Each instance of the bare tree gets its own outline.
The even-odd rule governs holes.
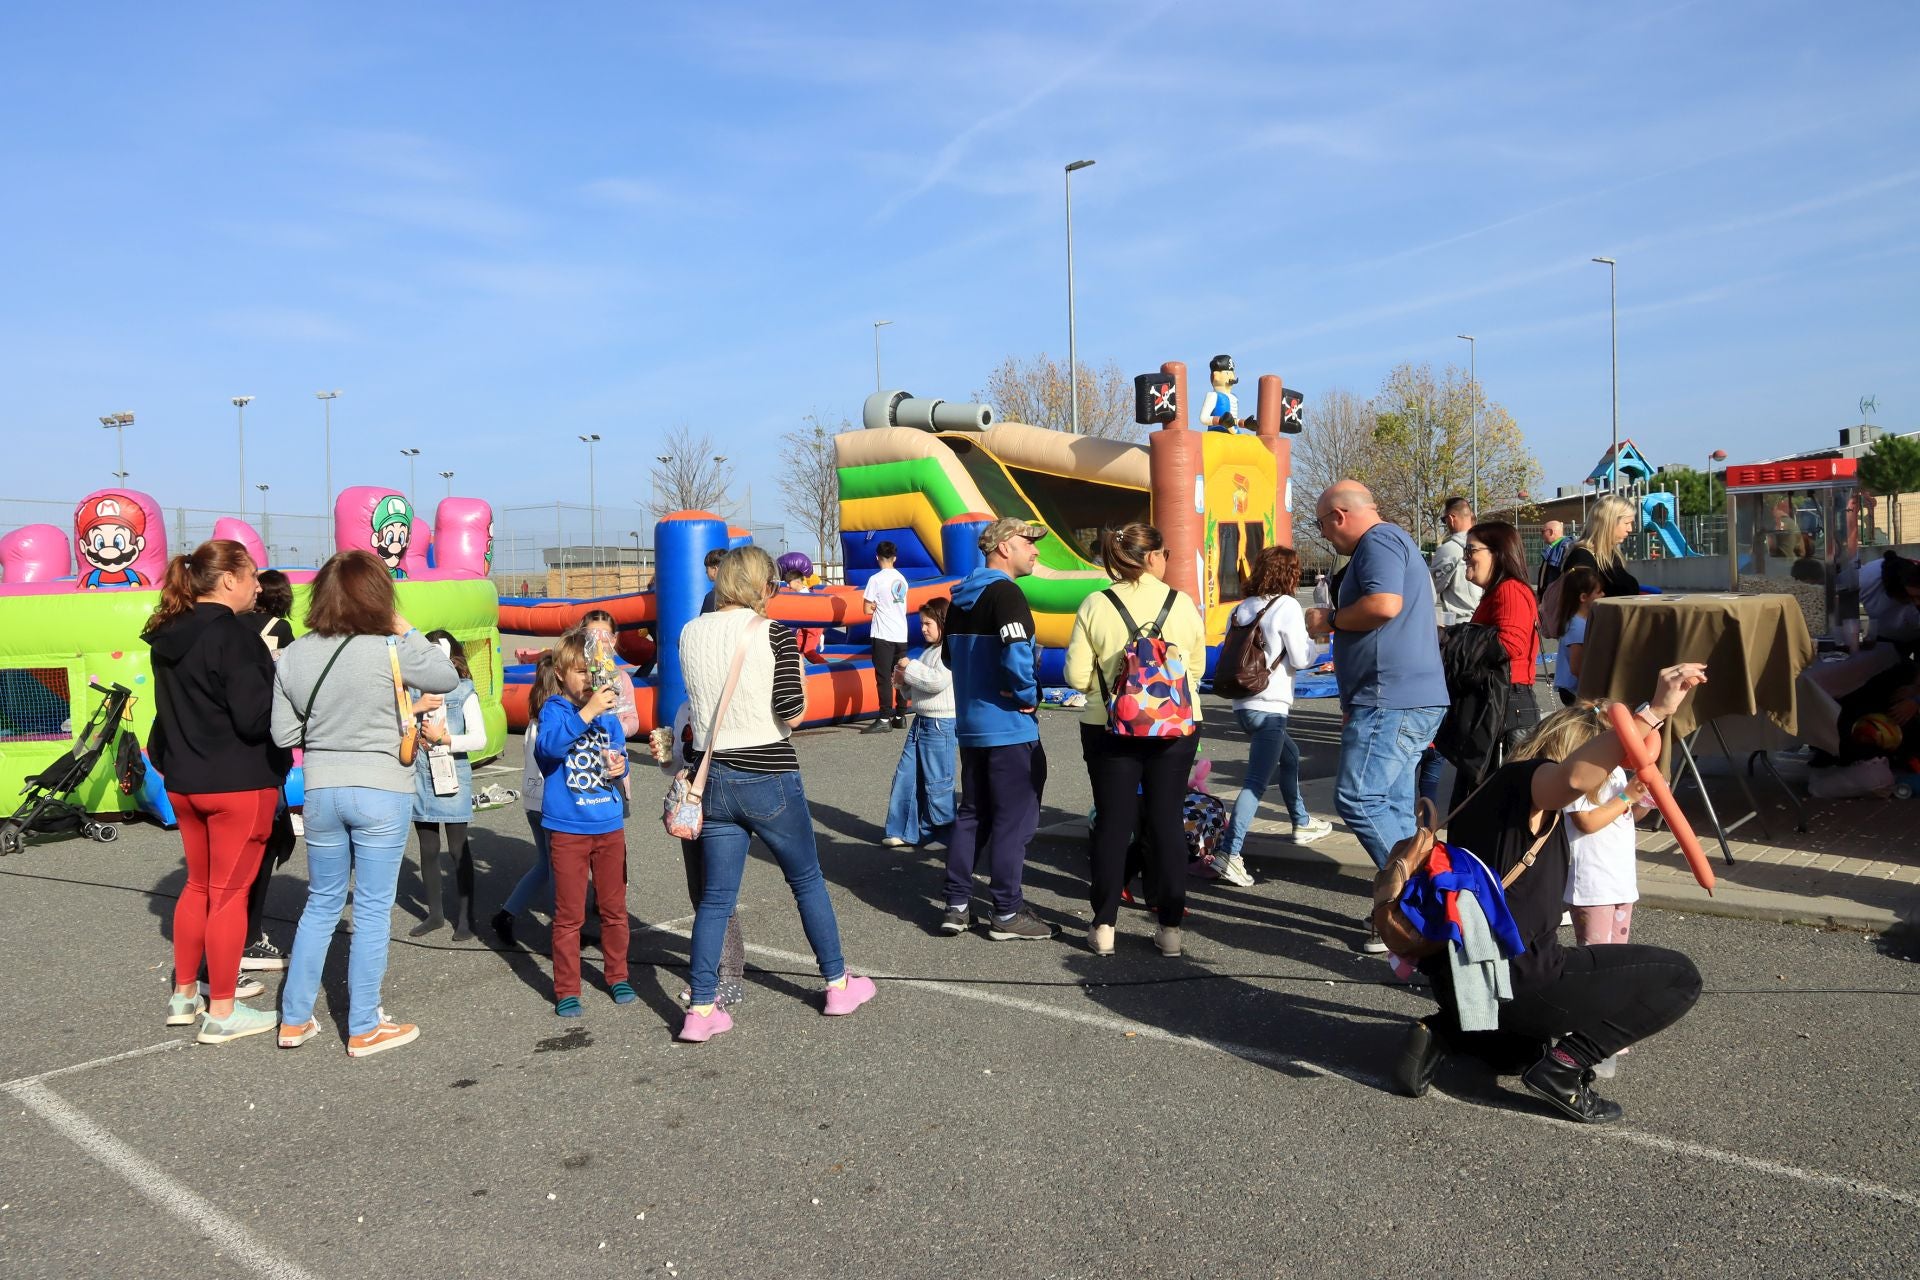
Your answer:
[[[681,424],[668,432],[651,472],[652,489],[648,506],[656,518],[681,510],[703,510],[724,516],[730,514],[727,495],[733,481],[733,464],[718,448],[709,434],[702,433],[696,437],[688,427]]]
[[[839,476],[834,440],[836,435],[853,430],[851,423],[844,418],[834,425],[823,424],[816,413],[803,416],[803,426],[782,434],[787,469],[783,483],[785,511],[816,537],[819,549],[819,568],[823,569],[837,560],[839,524]]]
[[[1349,391],[1338,388],[1319,393],[1303,409],[1303,433],[1292,440],[1292,462],[1296,511],[1311,510],[1320,493],[1337,480],[1350,477],[1369,484],[1373,472],[1376,420],[1371,404]],[[1320,558],[1331,562],[1335,554],[1330,544],[1313,532],[1309,522],[1295,519],[1296,541],[1320,553]]]
[[[1026,362],[1010,355],[988,375],[985,389],[975,392],[975,398],[993,406],[997,419],[1065,431],[1071,428],[1068,372],[1066,364],[1043,353]],[[1133,420],[1133,384],[1111,359],[1097,370],[1084,362],[1077,365],[1080,435],[1134,441],[1142,439],[1143,428]]]

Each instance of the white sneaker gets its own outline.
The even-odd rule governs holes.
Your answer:
[[[1240,887],[1252,887],[1255,882],[1254,878],[1247,870],[1241,855],[1214,855],[1214,865],[1218,878]]]
[[[1296,824],[1293,830],[1292,841],[1297,845],[1307,845],[1315,842],[1334,832],[1332,824],[1322,819],[1310,818],[1306,825]]]
[[[883,847],[892,848],[899,848],[908,846],[908,841],[896,836],[888,835],[882,838],[881,843]]]
[[[263,994],[265,987],[259,980],[242,973],[238,978],[234,993],[235,1000],[247,1000]],[[209,984],[203,981],[198,984],[199,995],[204,999],[210,997]]]

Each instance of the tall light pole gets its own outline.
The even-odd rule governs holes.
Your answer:
[[[112,474],[123,483],[128,475],[125,465],[124,454],[124,429],[135,422],[135,415],[131,410],[100,416],[99,421],[104,429],[112,429],[116,431],[119,469]]]
[[[881,370],[880,329],[893,323],[889,320],[879,320],[873,322],[874,337],[874,347],[876,378],[876,391],[884,391]]]
[[[1595,257],[1591,261],[1609,266],[1610,284],[1610,313],[1612,392],[1612,451],[1609,456],[1610,468],[1611,490],[1617,494],[1619,490],[1619,453],[1618,376],[1617,341],[1617,265],[1614,259],[1607,257]]]
[[[272,559],[269,521],[267,507],[267,496],[270,486],[266,483],[257,483],[254,487],[259,491],[261,506],[261,539],[269,559]]]
[[[230,397],[237,411],[239,482],[239,501],[236,513],[244,517],[246,507],[245,492],[244,435],[244,409],[255,397],[248,395]]]
[[[315,392],[316,398],[323,402],[324,424],[325,505],[322,513],[323,520],[331,518],[335,495],[333,484],[331,465],[331,403],[340,396],[341,392],[337,390]]]
[[[1477,380],[1477,344],[1474,335],[1461,334],[1456,337],[1468,342],[1470,349],[1470,381],[1473,393],[1472,452],[1472,499],[1474,511],[1477,519],[1480,512],[1480,413],[1479,409],[1480,389]]]
[[[418,448],[404,448],[399,451],[409,461],[409,486],[407,497],[409,504],[417,508],[417,484],[416,480],[417,472],[417,458],[422,451]]]
[[[1067,274],[1067,292],[1069,331],[1069,403],[1070,415],[1069,430],[1078,434],[1077,363],[1071,209],[1071,173],[1092,166],[1097,162],[1090,159],[1083,159],[1065,165]]]
[[[451,480],[455,474],[454,470],[444,470],[438,473],[446,483],[446,490],[445,497],[450,499],[451,495]]]
[[[594,580],[597,584],[597,568],[595,561],[597,554],[597,495],[594,456],[595,446],[602,438],[598,433],[578,435],[578,439],[587,445],[589,456],[590,554],[590,565],[595,567],[596,575]]]

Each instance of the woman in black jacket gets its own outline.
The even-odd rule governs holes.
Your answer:
[[[184,846],[188,877],[174,913],[175,984],[166,1019],[167,1025],[188,1025],[204,1012],[197,1040],[217,1044],[274,1029],[275,1013],[234,1003],[247,925],[248,894],[264,850],[291,756],[271,742],[274,664],[254,625],[235,616],[253,606],[258,589],[256,567],[240,543],[216,539],[169,561],[159,603],[142,633],[152,652],[156,714],[148,745],[149,757],[164,779]],[[208,999],[199,1001],[195,978],[205,961]]]
[[[1616,495],[1610,495],[1599,500],[1592,509],[1587,527],[1578,542],[1563,558],[1562,572],[1578,567],[1588,567],[1600,574],[1606,597],[1625,597],[1638,595],[1641,589],[1637,579],[1627,568],[1621,546],[1633,535],[1635,524],[1635,508],[1633,503]]]

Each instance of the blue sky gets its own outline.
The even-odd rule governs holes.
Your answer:
[[[15,446],[0,496],[77,498],[114,467],[99,413],[133,408],[127,466],[163,503],[231,507],[236,486],[229,395],[250,393],[248,480],[271,482],[276,512],[321,508],[318,388],[336,387],[336,481],[404,484],[400,447],[421,447],[422,496],[452,467],[456,489],[506,505],[586,498],[583,431],[600,432],[598,498],[612,511],[644,498],[658,433],[680,422],[713,432],[754,487],[756,517],[778,519],[779,435],[809,412],[854,418],[873,381],[872,320],[881,319],[888,384],[963,398],[1004,355],[1065,352],[1061,165],[1096,158],[1074,181],[1080,352],[1132,372],[1231,351],[1245,376],[1275,371],[1308,394],[1334,385],[1369,394],[1397,361],[1465,362],[1461,331],[1479,335],[1479,372],[1560,484],[1583,476],[1608,438],[1607,280],[1596,254],[1620,259],[1621,427],[1658,463],[1728,448],[1736,461],[1827,444],[1873,392],[1884,426],[1920,428],[1915,302],[1920,286],[1920,10],[1909,4],[1761,3],[1684,4],[907,4],[643,6],[638,4],[10,5],[0,21],[2,433]]]

